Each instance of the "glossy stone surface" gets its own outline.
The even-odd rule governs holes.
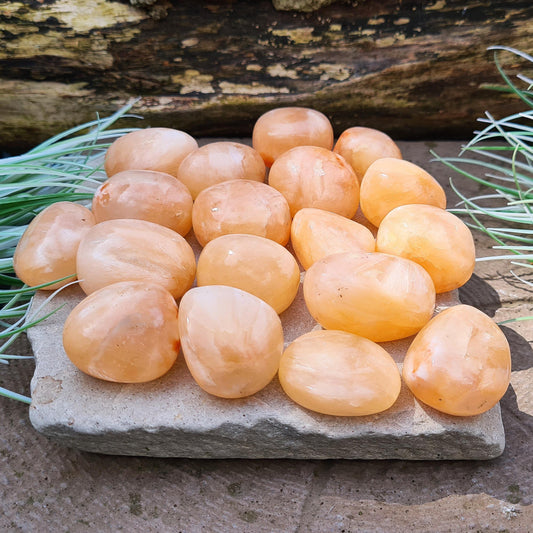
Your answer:
[[[66,354],[75,366],[82,371],[94,377],[108,381],[124,383],[139,383],[153,380],[165,374],[173,365],[177,357],[180,344],[178,330],[178,307],[171,294],[159,285],[152,283],[127,281],[107,286],[93,293],[78,304],[72,311],[65,322],[63,333],[63,343]]]
[[[80,243],[76,259],[78,275],[81,287],[86,294],[90,294],[103,287],[121,281],[150,281],[162,285],[176,298],[180,297],[192,286],[195,276],[196,262],[194,253],[189,243],[179,234],[165,227],[147,221],[131,219],[116,219],[102,222],[94,226],[85,236]]]
[[[115,140],[107,150],[104,167],[108,177],[125,170],[152,170],[166,173],[176,176],[180,164],[187,155],[198,148],[198,143],[194,138],[185,132],[170,128],[154,127],[131,132]]]
[[[313,208],[303,208],[296,213],[291,224],[291,243],[295,253],[303,268],[307,270],[313,263],[331,254],[353,251],[375,252],[375,238],[368,228],[352,220],[332,212]]]
[[[474,272],[476,251],[473,238],[469,228],[454,214],[434,206],[418,204],[412,204],[398,207],[389,212],[381,222],[376,239],[376,251],[401,256],[414,261],[421,265],[430,275],[435,285],[436,292],[441,293],[455,289],[465,284]]]
[[[506,337],[500,329],[487,315],[475,308],[467,305],[459,305],[443,311],[430,321],[415,338],[407,352],[403,367],[403,378],[411,391],[420,401],[444,413],[460,416],[469,416],[481,414],[493,407],[501,398],[508,388],[511,372],[511,359],[509,346]]]
[[[92,205],[92,211],[97,222],[114,219],[126,219],[130,218],[145,220],[167,227],[184,236],[189,232],[192,226],[192,209],[193,201],[188,189],[185,185],[169,174],[154,171],[128,170],[115,174],[101,185],[94,194]]]
[[[277,158],[288,150],[297,146],[318,146],[329,150],[333,148],[334,135],[332,126],[328,118],[317,110],[303,107],[283,107],[273,109],[260,116],[254,126],[252,136],[253,147],[260,153],[266,164],[269,168]]]
[[[193,288],[185,294],[180,303],[179,310],[179,329],[183,353],[188,367],[194,379],[201,388],[210,394],[225,398],[241,398],[254,394],[266,386],[276,374],[283,349],[283,333],[281,321],[274,309],[257,297],[239,289],[225,286],[207,286]]]
[[[281,193],[267,184],[249,180],[232,180],[215,185],[206,189],[199,194],[193,205],[192,219],[194,232],[200,244],[204,246],[211,240],[222,235],[235,233],[256,235],[273,240],[284,246],[289,241],[291,219],[289,205]]]
[[[16,276],[29,286],[34,286],[46,283],[68,276],[73,276],[63,281],[48,286],[44,290],[54,290],[74,280],[76,276],[76,256],[79,244],[82,238],[96,222],[90,210],[78,204],[70,202],[58,202],[46,208],[33,219],[18,242],[13,258],[13,264]]]
[[[338,416],[360,416],[376,414],[386,410],[392,406],[398,398],[401,387],[400,373],[396,364],[390,355],[379,345],[365,338],[342,331],[324,330],[310,332],[298,338],[289,345],[283,353],[279,370],[279,379],[284,391],[292,400],[306,408],[324,414]]]
[[[436,180],[427,172],[417,165],[408,161],[392,158],[383,158],[372,163],[368,169],[361,184],[360,195],[360,207],[365,217],[375,226],[379,226],[382,220],[387,213],[396,207],[409,204],[428,204],[444,209],[446,205],[446,196],[444,190]]]
[[[180,165],[176,177],[187,186],[194,200],[201,191],[215,184],[236,179],[245,179],[262,182],[266,179],[266,168],[263,160],[259,153],[251,147],[241,143],[225,141],[206,144],[188,155]]]
[[[289,204],[292,217],[299,209],[310,207],[331,211],[351,219],[355,214],[359,204],[359,184],[356,176],[350,165],[341,156],[325,148],[310,146],[299,146],[286,152],[275,161],[269,173],[268,183],[283,194]]]
[[[378,159],[388,157],[393,158],[402,159],[402,155],[400,150],[396,143],[386,134],[382,131],[371,128],[363,127],[353,127],[345,130],[339,137],[333,149],[337,153],[344,157],[354,170],[360,182],[362,181],[369,166]]]
[[[324,328],[347,331],[367,338],[376,342],[397,340],[417,333],[430,319],[434,310],[436,294],[433,283],[428,273],[419,265],[407,259],[380,253],[347,252],[329,256],[314,263],[306,273],[303,286],[305,302],[310,313]]]
[[[217,238],[209,242],[202,251],[198,259],[197,272],[197,286],[214,285],[225,285],[235,287],[255,295],[273,307],[278,314],[287,309],[296,296],[300,282],[300,272],[297,262],[290,252],[275,241],[254,235],[242,234],[229,234]]]

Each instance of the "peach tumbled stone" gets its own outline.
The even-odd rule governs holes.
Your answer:
[[[312,317],[325,328],[345,331],[365,337],[375,342],[380,342],[396,340],[415,334],[429,321],[434,310],[436,294],[433,283],[428,273],[417,263],[403,258],[381,253],[346,252],[328,256],[316,262],[307,270],[303,286],[305,303]]]
[[[410,259],[421,265],[430,275],[435,285],[436,292],[441,293],[455,289],[463,285],[470,279],[475,267],[475,244],[469,228],[454,214],[434,206],[418,204],[399,206],[389,212],[381,222],[376,239],[376,251],[396,255]]]
[[[253,147],[259,152],[268,168],[281,155],[288,150],[297,146],[318,146],[329,150],[333,148],[334,135],[332,126],[328,118],[318,110],[302,107],[284,107],[272,109],[260,116],[254,126],[252,136]]]
[[[159,285],[152,283],[129,281],[109,285],[95,292],[80,302],[67,317],[63,332],[63,343],[66,354],[75,366],[82,371],[94,377],[104,380],[123,383],[137,383],[150,381],[164,375],[173,365],[177,357],[180,344],[178,329],[178,307],[171,294]]]
[[[105,158],[104,167],[108,177],[125,170],[150,170],[162,172],[176,176],[180,164],[187,155],[198,148],[198,143],[194,138],[185,132],[170,128],[155,127],[133,131],[115,140],[107,150]]]
[[[165,227],[148,221],[132,219],[116,219],[102,222],[94,226],[85,236],[80,243],[76,260],[81,289],[88,295],[105,286],[122,281],[150,281],[161,285],[176,298],[181,297],[192,285],[195,277],[196,263],[194,252],[188,242],[179,234]]]
[[[214,285],[226,285],[241,289],[257,296],[273,307],[278,314],[288,308],[296,296],[300,281],[300,272],[297,262],[290,252],[275,241],[254,235],[242,234],[229,234],[217,238],[209,242],[202,251],[198,259],[197,272],[197,286]]]
[[[312,208],[303,208],[296,213],[291,224],[291,243],[295,253],[303,268],[307,270],[314,262],[334,253],[353,251],[375,252],[375,239],[370,230],[361,224],[340,215],[328,211]]]
[[[354,170],[360,182],[362,181],[369,166],[378,159],[388,157],[402,159],[401,151],[397,145],[388,135],[381,131],[376,129],[365,127],[351,127],[342,132],[333,149],[337,153],[344,157]]]
[[[13,258],[13,265],[17,277],[30,287],[48,283],[61,278],[71,276],[63,281],[46,286],[44,290],[54,290],[63,286],[72,281],[76,278],[76,256],[79,244],[83,237],[95,223],[94,217],[90,210],[78,204],[64,201],[52,204],[39,213],[31,222],[20,239],[16,247]]]
[[[167,227],[184,236],[189,232],[192,226],[192,209],[193,201],[190,193],[185,185],[169,174],[154,171],[134,170],[127,170],[115,174],[101,185],[94,194],[92,205],[92,210],[97,222],[114,219],[126,219],[130,218],[145,220]]]
[[[234,287],[212,285],[193,288],[184,295],[179,306],[179,329],[183,353],[188,367],[197,384],[205,391],[213,395],[225,398],[240,398],[252,395],[266,386],[276,374],[283,349],[283,332],[281,322],[275,310],[258,297]]]
[[[249,180],[237,179],[214,185],[202,191],[194,202],[192,214],[193,229],[199,243],[204,246],[213,239],[222,235],[235,233],[256,235],[270,239],[284,246],[289,241],[291,218],[289,205],[281,193],[267,184]]]
[[[446,198],[444,189],[430,174],[420,167],[408,161],[394,158],[382,158],[372,163],[365,174],[360,190],[360,207],[365,217],[375,226],[379,226],[386,214],[396,207],[409,204],[428,204],[444,209],[446,205]]]
[[[263,160],[259,153],[251,147],[241,143],[225,141],[208,143],[189,154],[180,165],[176,177],[187,186],[194,200],[201,191],[215,184],[236,179],[245,179],[262,182],[265,180],[266,168]]]
[[[349,218],[353,217],[357,211],[359,203],[359,185],[358,180],[352,168],[341,156],[325,148],[310,146],[299,146],[286,152],[277,159],[271,167],[268,179],[268,184],[281,192],[288,202],[293,216],[302,208],[310,207],[327,210]]]
[[[310,332],[299,337],[288,346],[282,355],[279,371],[279,380],[284,391],[293,401],[310,410],[329,415],[340,416],[360,416],[376,414],[389,409],[398,398],[401,387],[400,373],[392,357],[379,345],[363,337],[342,331],[324,330]]]
[[[455,416],[471,416],[480,414],[492,408],[504,395],[509,385],[511,370],[511,360],[509,344],[501,329],[485,314],[472,306],[458,305],[443,311],[431,320],[417,335],[409,348],[404,360],[403,371],[403,379],[418,400],[440,411]]]

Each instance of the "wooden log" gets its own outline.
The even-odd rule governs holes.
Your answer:
[[[485,89],[486,85],[502,81],[486,48],[490,45],[508,45],[527,52],[533,50],[533,10],[530,0],[459,1],[451,0],[363,0],[354,3],[336,2],[309,13],[276,10],[270,0],[185,1],[127,2],[112,0],[26,0],[20,1],[0,0],[0,148],[11,151],[26,148],[57,132],[95,117],[96,111],[105,116],[133,98],[142,97],[134,110],[145,117],[144,125],[162,125],[183,129],[196,136],[249,136],[254,122],[261,113],[274,106],[297,105],[315,107],[330,116],[337,133],[354,124],[380,128],[399,139],[468,137],[476,126],[475,119],[487,109],[499,116],[525,108],[515,97]],[[509,53],[500,57],[511,75],[521,66]]]

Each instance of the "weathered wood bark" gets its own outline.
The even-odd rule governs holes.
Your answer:
[[[264,111],[276,105],[301,105],[314,107],[328,114],[338,131],[355,124],[378,127],[401,139],[469,136],[477,118],[487,109],[497,115],[524,108],[522,104],[508,95],[485,89],[485,84],[501,82],[487,45],[509,45],[530,52],[533,48],[533,9],[530,0],[459,1],[451,0],[362,0],[353,3],[337,2],[310,13],[275,10],[270,0],[205,2],[159,0],[142,8],[125,1],[99,0],[0,0],[0,147],[13,150],[27,147],[58,131],[94,117],[96,112],[106,115],[134,97],[142,97],[135,110],[146,118],[144,124],[173,126],[197,135],[249,136],[254,120]],[[519,67],[514,57],[503,54],[502,59],[511,72]]]

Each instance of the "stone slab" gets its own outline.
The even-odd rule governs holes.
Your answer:
[[[173,369],[160,379],[144,384],[119,384],[100,381],[77,370],[68,359],[62,347],[62,328],[67,315],[83,297],[82,291],[75,285],[59,293],[40,313],[62,306],[53,316],[27,331],[37,363],[31,386],[30,421],[37,430],[65,446],[107,454],[164,457],[215,458],[380,459],[491,459],[503,453],[505,439],[499,404],[484,414],[473,417],[453,417],[438,412],[417,402],[405,385],[394,407],[381,414],[362,417],[336,417],[314,413],[295,404],[285,395],[277,379],[251,398],[228,400],[210,396],[198,387],[189,373],[181,355]],[[290,308],[281,315],[286,345],[298,336],[319,326],[308,313],[301,289]],[[391,353],[400,368],[411,339],[381,344]],[[438,296],[437,311],[459,303],[457,291]],[[40,291],[34,299],[33,308],[37,310],[49,295]]]

